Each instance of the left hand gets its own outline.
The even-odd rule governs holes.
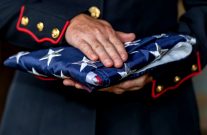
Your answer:
[[[152,81],[152,77],[148,75],[144,75],[140,77],[132,80],[128,80],[120,83],[116,85],[106,88],[100,89],[100,91],[109,92],[111,92],[117,94],[121,94],[127,91],[133,91],[140,90],[142,88],[148,83]],[[67,86],[72,86],[78,89],[85,89],[84,86],[79,83],[78,83],[73,80],[69,79],[65,79],[63,82],[64,85]]]

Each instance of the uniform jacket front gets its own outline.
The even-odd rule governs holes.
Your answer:
[[[197,41],[196,50],[192,56],[187,60],[181,63],[177,63],[161,69],[155,77],[153,82],[139,91],[126,93],[120,96],[101,92],[95,92],[90,94],[68,87],[64,87],[58,82],[45,82],[38,80],[27,74],[19,73],[15,76],[8,98],[7,105],[0,132],[3,135],[10,135],[14,134],[21,135],[27,134],[34,135],[52,134],[53,135],[65,134],[76,135],[121,135],[158,135],[171,135],[199,134],[199,129],[196,104],[190,78],[198,74],[206,63],[207,40],[206,36],[207,0],[185,0],[186,13],[178,20],[177,6],[178,0],[130,0],[126,1],[116,0],[111,1],[107,0],[25,0],[18,1],[12,0],[0,0],[0,29],[1,39],[23,48],[34,50],[56,46],[60,46],[65,43],[64,35],[65,31],[70,24],[70,20],[75,16],[81,13],[85,13],[89,8],[94,7],[101,12],[100,19],[103,19],[111,23],[114,29],[119,31],[136,33],[137,38],[168,32],[177,32],[191,35],[196,37]],[[180,77],[179,81],[175,81],[175,77]]]

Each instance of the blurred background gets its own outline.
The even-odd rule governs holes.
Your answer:
[[[10,85],[10,83],[14,74],[14,71],[10,69],[3,67],[3,60],[10,56],[11,55],[19,51],[16,47],[9,45],[6,43],[1,42],[0,49],[0,121],[4,109],[6,97],[7,95],[8,89]],[[196,92],[199,109],[200,115],[200,120],[202,132],[202,135],[207,135],[207,80],[207,68],[205,68],[203,72],[198,76],[193,79]],[[179,12],[179,16],[180,16],[185,12],[182,5],[182,4],[181,0],[178,6]]]

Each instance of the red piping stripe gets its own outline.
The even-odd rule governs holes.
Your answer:
[[[43,81],[55,81],[59,79],[51,78],[43,77],[35,75],[34,74],[35,78],[36,78]],[[85,86],[81,84],[81,85],[84,89],[82,90],[85,90],[90,93],[92,92],[92,90]]]
[[[25,28],[20,27],[21,19],[23,15],[25,8],[25,6],[22,6],[21,9],[18,21],[16,27],[16,28],[18,31],[26,33],[30,35],[36,42],[40,43],[45,42],[49,42],[53,44],[58,44],[63,36],[67,28],[70,23],[69,21],[66,21],[66,24],[65,24],[59,37],[57,40],[54,40],[50,38],[44,38],[40,39],[31,31]]]
[[[52,78],[43,77],[35,75],[34,75],[36,78],[44,81],[54,81],[58,79]]]
[[[201,68],[200,53],[198,52],[196,53],[197,57],[197,62],[198,68],[198,72],[195,72],[189,75],[184,78],[178,83],[174,86],[169,87],[165,89],[161,92],[157,94],[156,93],[156,80],[153,80],[152,83],[152,91],[151,95],[154,99],[159,97],[167,91],[169,90],[173,90],[178,88],[182,83],[191,78],[197,75],[201,72],[202,69]]]

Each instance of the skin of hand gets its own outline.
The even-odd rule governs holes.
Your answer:
[[[151,82],[152,81],[152,77],[147,74],[145,75],[144,75],[138,78],[131,80],[125,81],[113,86],[106,88],[100,89],[100,91],[107,92],[115,93],[116,94],[122,94],[127,91],[134,91],[139,90],[145,86],[146,84]],[[63,83],[66,86],[72,86],[77,88],[78,89],[84,89],[84,88],[81,84],[74,81],[70,79],[66,79],[68,80],[64,80]]]
[[[136,91],[141,89],[148,83],[152,82],[152,77],[146,74],[147,75],[144,75],[138,78],[132,80],[128,80],[120,83],[116,85],[106,88],[101,89],[100,91],[110,92],[112,93],[119,94],[123,94],[124,92],[131,91]]]
[[[70,24],[66,31],[65,37],[67,42],[71,45],[77,48],[85,54],[89,59],[94,60],[94,61],[99,59],[106,67],[110,67],[113,66],[117,68],[120,68],[127,59],[128,57],[127,53],[124,47],[124,43],[132,41],[136,38],[134,33],[127,33],[115,31],[109,23],[103,20],[98,20],[84,14],[80,14],[72,19]],[[107,92],[111,92],[117,94],[121,94],[125,92],[126,91],[131,91],[138,90],[144,87],[147,83],[151,81],[152,79],[150,76],[146,75],[143,76],[133,80],[126,81],[116,85],[106,88],[99,90],[102,91]],[[71,79],[65,79],[62,83],[66,86],[70,86],[74,87],[78,89],[85,89],[84,86],[77,82]]]
[[[65,36],[67,43],[74,47],[79,49],[82,52],[90,59],[95,61],[96,60],[100,60],[106,67],[110,67],[114,66],[114,67],[118,68],[122,67],[123,63],[128,59],[128,55],[124,47],[124,42],[127,42],[132,41],[136,38],[134,33],[128,33],[118,32],[114,30],[110,24],[106,21],[98,19],[95,19],[89,16],[84,14],[80,14],[72,19],[66,31]]]

